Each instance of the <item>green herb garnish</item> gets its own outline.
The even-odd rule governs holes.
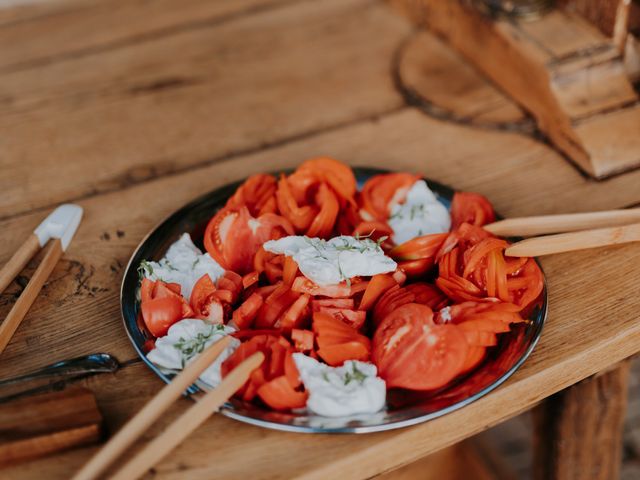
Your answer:
[[[354,363],[352,363],[352,372],[346,372],[344,379],[344,386],[348,385],[350,382],[355,381],[362,385],[366,379],[367,375],[360,371]]]
[[[224,332],[224,326],[220,324],[211,325],[208,333],[198,333],[195,338],[187,339],[180,337],[178,342],[174,344],[174,348],[180,350],[182,354],[182,368],[184,368],[187,361],[203,351],[207,342],[216,334]]]

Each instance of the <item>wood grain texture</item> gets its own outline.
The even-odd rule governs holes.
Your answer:
[[[404,20],[390,14],[384,5],[370,0],[328,0],[320,3],[310,2],[296,3],[289,8],[265,11],[206,28],[189,30],[93,55],[53,63],[36,69],[2,74],[1,96],[6,99],[0,113],[0,150],[4,151],[0,161],[0,217],[100,192],[118,189],[167,173],[179,171],[247,151],[399,108],[403,100],[394,90],[389,72],[392,52],[410,29]]]
[[[629,362],[624,362],[618,368],[579,383],[551,397],[534,410],[535,427],[536,431],[534,447],[536,455],[534,463],[535,479],[540,480],[579,480],[587,478],[593,480],[607,480],[619,478],[622,455],[622,434],[626,409],[629,368]]]
[[[129,44],[164,36],[183,30],[204,27],[229,20],[241,15],[286,4],[286,0],[234,0],[230,1],[184,0],[178,2],[170,0],[157,0],[150,2],[143,0],[68,0],[40,1],[35,4],[26,1],[18,8],[0,10],[0,45],[19,45],[19,48],[4,49],[0,58],[0,72],[27,69],[62,60],[104,51],[125,47]],[[12,12],[14,17],[7,18]]]
[[[488,126],[532,129],[533,123],[527,118],[522,109],[473,68],[470,64],[444,42],[429,32],[421,31],[410,38],[398,53],[396,74],[399,86],[410,103],[426,110],[428,114],[452,121]]]
[[[14,464],[82,445],[90,445],[99,441],[102,430],[102,417],[97,407],[94,395],[87,389],[72,386],[62,392],[53,392],[24,398],[0,405],[0,465]]]
[[[62,245],[60,239],[53,239],[46,249],[46,252],[41,262],[30,279],[26,287],[0,325],[0,356],[9,343],[44,285],[61,257],[63,253]]]

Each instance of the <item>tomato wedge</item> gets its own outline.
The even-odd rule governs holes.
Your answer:
[[[289,221],[278,215],[271,213],[267,213],[255,218],[249,213],[248,207],[244,206],[236,210],[225,208],[218,212],[210,221],[205,231],[204,238],[204,244],[207,251],[215,260],[227,270],[231,270],[241,275],[248,273],[253,270],[254,256],[263,243],[269,240],[279,238],[284,235],[293,235],[294,231]]]
[[[324,312],[315,312],[313,315],[313,330],[316,335],[316,339],[318,346],[317,354],[328,364],[332,366],[338,366],[343,364],[347,360],[353,360],[368,361],[370,356],[371,346],[369,338],[358,333],[357,331],[340,320]]]
[[[443,387],[460,374],[465,364],[469,347],[463,331],[454,325],[438,325],[433,322],[433,312],[428,306],[417,304],[405,304],[389,314],[381,323],[374,334],[372,358],[378,369],[379,374],[390,388],[404,388],[414,390],[431,390]]]
[[[372,308],[379,297],[392,287],[398,284],[391,274],[379,274],[373,276],[369,282],[359,305],[358,309],[366,311]]]
[[[191,294],[190,303],[194,311],[196,317],[207,321],[211,323],[223,323],[224,319],[224,311],[221,300],[214,294],[219,293],[209,275],[205,274],[198,280],[194,286]],[[228,299],[231,300],[231,293]]]
[[[304,162],[298,167],[297,172],[304,174],[308,174],[319,179],[320,181],[325,182],[346,202],[353,202],[356,191],[356,181],[354,173],[349,166],[332,158],[326,157],[311,159]]]
[[[227,202],[226,207],[236,211],[242,207],[247,207],[251,215],[255,217],[265,213],[275,213],[275,202],[276,180],[272,175],[264,174],[257,174],[251,176],[239,187],[231,198]]]
[[[293,329],[291,333],[291,338],[294,343],[294,347],[296,351],[303,352],[307,352],[313,350],[314,346],[314,338],[315,336],[313,332],[309,330]]]
[[[316,203],[320,206],[320,210],[313,220],[306,233],[308,237],[328,238],[333,230],[340,207],[336,195],[328,185],[322,182],[319,187],[316,197]]]
[[[233,323],[241,330],[249,328],[253,323],[258,313],[264,302],[263,297],[257,293],[253,293],[233,312],[232,317]]]
[[[145,277],[141,283],[140,292],[141,300],[140,305],[142,317],[145,324],[150,333],[156,337],[164,336],[171,325],[181,319],[194,316],[194,312],[187,301],[180,295],[180,285],[167,283],[158,280],[153,281]]]
[[[456,192],[453,198],[451,207],[452,229],[456,229],[465,223],[480,227],[491,222],[495,221],[495,214],[492,206],[486,197],[476,193],[468,192]]]
[[[301,408],[305,406],[308,396],[307,392],[296,391],[291,385],[287,376],[283,375],[264,384],[258,388],[257,393],[263,402],[271,408],[275,410],[288,410],[296,408]]]
[[[141,308],[142,316],[146,326],[152,335],[156,337],[161,337],[165,335],[170,327],[172,325],[182,318],[182,305],[179,299],[174,297],[165,297],[152,299],[141,303]]]

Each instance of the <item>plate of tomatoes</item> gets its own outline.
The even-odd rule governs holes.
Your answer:
[[[167,382],[208,346],[226,336],[233,337],[228,347],[191,387],[190,393],[215,387],[228,372],[257,350],[264,353],[266,360],[221,410],[224,415],[251,424],[287,431],[331,433],[365,433],[403,427],[427,421],[467,405],[499,386],[525,361],[539,339],[547,312],[545,278],[534,258],[506,257],[504,251],[512,239],[496,237],[481,227],[497,219],[490,201],[477,193],[456,191],[418,174],[349,166],[330,157],[305,160],[294,171],[258,174],[214,190],[177,210],[149,233],[131,257],[122,282],[121,306],[125,329],[138,354],[153,371]]]

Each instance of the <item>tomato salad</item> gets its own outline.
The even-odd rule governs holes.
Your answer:
[[[440,390],[476,368],[512,325],[524,321],[543,291],[543,276],[534,259],[505,257],[506,242],[481,228],[496,218],[490,202],[478,193],[456,192],[448,210],[419,175],[408,173],[379,174],[369,178],[359,191],[351,167],[328,157],[305,161],[290,175],[257,174],[248,178],[207,224],[203,241],[206,252],[199,251],[187,233],[171,246],[162,260],[141,262],[140,313],[150,339],[146,344],[148,359],[165,371],[178,371],[211,344],[227,335],[234,337],[229,346],[200,379],[213,387],[234,367],[257,350],[267,358],[235,396],[280,411],[304,409],[319,415],[336,416],[373,413],[384,408],[386,391],[394,388],[423,391]]]

